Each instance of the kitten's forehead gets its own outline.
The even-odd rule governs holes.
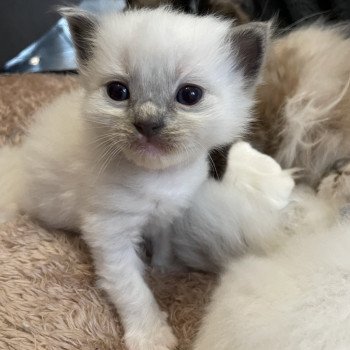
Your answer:
[[[109,74],[125,74],[130,78],[134,78],[146,80],[157,78],[167,80],[159,83],[171,83],[170,81],[176,79],[181,75],[195,74],[196,69],[199,73],[204,67],[218,62],[220,55],[220,48],[227,35],[229,28],[229,23],[210,17],[198,17],[170,12],[165,9],[152,10],[131,11],[109,15],[102,20],[97,35],[97,47],[96,54],[99,62]]]

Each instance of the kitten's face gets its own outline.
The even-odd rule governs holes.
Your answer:
[[[161,9],[112,14],[100,20],[94,29],[92,53],[84,59],[82,71],[87,92],[85,109],[89,120],[107,151],[117,153],[121,152],[130,160],[142,167],[159,169],[191,160],[216,146],[230,142],[240,135],[248,121],[248,115],[251,102],[250,95],[246,89],[244,75],[240,69],[236,68],[229,38],[230,24],[213,18],[196,17],[174,13]]]

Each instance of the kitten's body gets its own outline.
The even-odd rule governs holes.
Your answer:
[[[246,350],[261,349],[281,350],[310,349],[341,350],[350,348],[349,318],[350,308],[350,266],[349,251],[350,247],[349,210],[350,179],[349,174],[350,166],[348,162],[346,166],[325,178],[318,194],[301,187],[293,194],[294,200],[282,212],[283,223],[274,228],[282,234],[270,249],[266,249],[264,254],[249,254],[242,258],[227,263],[220,284],[214,293],[194,346],[194,350]]]
[[[109,298],[116,305],[125,325],[127,341],[130,349],[157,349],[162,346],[172,347],[175,343],[175,339],[166,323],[166,317],[162,315],[142,278],[142,263],[135,251],[143,235],[161,234],[161,228],[166,227],[188,204],[188,200],[197,188],[207,177],[208,169],[206,154],[199,155],[196,160],[162,170],[150,170],[141,168],[121,156],[111,162],[103,172],[96,156],[96,147],[80,114],[81,92],[75,92],[61,97],[34,117],[36,121],[28,138],[20,149],[8,149],[0,150],[2,169],[9,171],[8,165],[12,159],[17,159],[16,168],[11,174],[15,189],[10,192],[15,196],[10,203],[15,203],[19,211],[24,211],[52,227],[81,231],[93,254],[100,286],[107,291]],[[147,232],[143,229],[146,225],[150,228]],[[132,340],[136,335],[138,343]],[[14,209],[12,205],[6,208]]]
[[[13,211],[14,207],[29,213],[51,226],[69,229],[80,229],[92,252],[100,285],[117,308],[125,329],[126,344],[130,350],[163,350],[172,348],[177,342],[142,275],[143,265],[137,253],[137,247],[143,235],[152,237],[167,231],[167,226],[190,204],[189,200],[208,175],[207,157],[209,150],[239,138],[249,120],[249,113],[252,103],[252,89],[258,76],[268,38],[268,26],[255,24],[236,29],[232,28],[231,23],[210,17],[196,17],[172,12],[166,9],[132,11],[124,13],[113,13],[100,18],[74,9],[65,10],[77,49],[83,89],[63,96],[34,116],[36,121],[21,149],[4,149],[0,151],[0,206],[2,214]],[[187,104],[180,92],[184,87],[194,92],[201,88],[200,100]]]

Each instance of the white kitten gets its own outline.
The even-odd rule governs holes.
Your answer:
[[[231,142],[241,135],[249,119],[249,110],[252,104],[251,94],[262,63],[269,30],[268,25],[252,24],[235,28],[228,22],[212,17],[197,17],[172,12],[166,9],[132,11],[111,14],[98,18],[75,9],[64,9],[78,52],[82,89],[63,96],[35,116],[36,122],[22,148],[18,150],[3,149],[0,154],[0,189],[5,192],[0,194],[0,208],[13,210],[14,205],[54,227],[80,229],[93,254],[100,285],[117,308],[124,326],[126,343],[130,350],[162,350],[172,348],[177,342],[142,275],[143,265],[137,253],[137,246],[143,235],[155,235],[164,228],[190,204],[190,198],[206,178],[208,170],[207,155],[210,149]]]
[[[240,259],[232,260],[232,254],[226,254],[226,267],[219,286],[213,296],[194,346],[194,350],[257,350],[334,349],[341,350],[350,349],[350,277],[350,261],[349,257],[350,241],[349,219],[350,207],[349,202],[350,194],[349,177],[350,164],[348,159],[336,164],[335,170],[322,181],[317,194],[305,187],[298,187],[293,193],[290,204],[282,211],[280,224],[272,228],[278,235],[266,235],[265,240],[272,239],[275,244],[265,246],[265,252],[261,254],[249,254]],[[227,184],[224,201],[231,196],[231,202],[227,201],[223,216],[232,217],[237,209],[235,194]],[[236,245],[234,231],[231,237],[226,234],[222,237],[221,225],[217,225],[216,240],[225,246]],[[226,248],[219,251],[219,262],[222,262]],[[247,179],[246,173],[236,173],[236,177]],[[283,176],[276,182],[277,186],[285,180]],[[208,241],[215,248],[219,243],[213,244],[214,237]],[[276,186],[271,186],[272,196]],[[259,200],[259,190],[254,196]],[[265,227],[264,220],[259,223]],[[221,201],[217,196],[214,201]]]

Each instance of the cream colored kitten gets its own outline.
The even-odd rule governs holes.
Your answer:
[[[272,42],[267,59],[262,78],[263,82],[258,88],[256,97],[257,103],[254,109],[257,120],[248,139],[260,150],[272,156],[285,168],[298,167],[304,171],[302,179],[312,185],[317,186],[324,173],[339,159],[350,156],[350,40],[346,26],[333,27],[318,25],[314,25],[298,29]]]
[[[168,242],[161,237],[166,233],[167,226],[189,206],[191,197],[208,176],[207,156],[210,149],[229,143],[241,136],[249,120],[253,89],[263,60],[269,31],[269,25],[255,24],[234,28],[230,22],[211,17],[198,17],[182,14],[162,8],[109,14],[98,18],[91,14],[74,9],[64,9],[77,50],[82,84],[81,89],[62,96],[35,116],[36,121],[21,149],[4,149],[0,151],[0,207],[3,218],[17,208],[28,213],[53,227],[80,230],[92,253],[100,285],[117,308],[125,330],[125,340],[129,350],[162,350],[174,348],[176,340],[166,320],[167,316],[160,309],[142,276],[143,264],[138,255],[138,245],[144,236],[151,237],[156,242]]]
[[[213,295],[194,345],[194,350],[278,350],[283,349],[288,350],[305,349],[344,350],[350,348],[350,261],[349,257],[350,243],[350,165],[349,161],[338,163],[334,171],[324,178],[317,194],[310,189],[302,187],[297,188],[291,198],[291,202],[281,213],[281,223],[273,228],[278,234],[265,236],[266,240],[273,239],[273,245],[266,244],[264,254],[248,254],[239,259],[227,259],[220,283]],[[226,246],[230,245],[233,239],[219,231],[217,240],[223,239]],[[231,215],[235,208],[234,199],[231,205],[226,206],[226,214]],[[231,190],[226,185],[226,192]]]

